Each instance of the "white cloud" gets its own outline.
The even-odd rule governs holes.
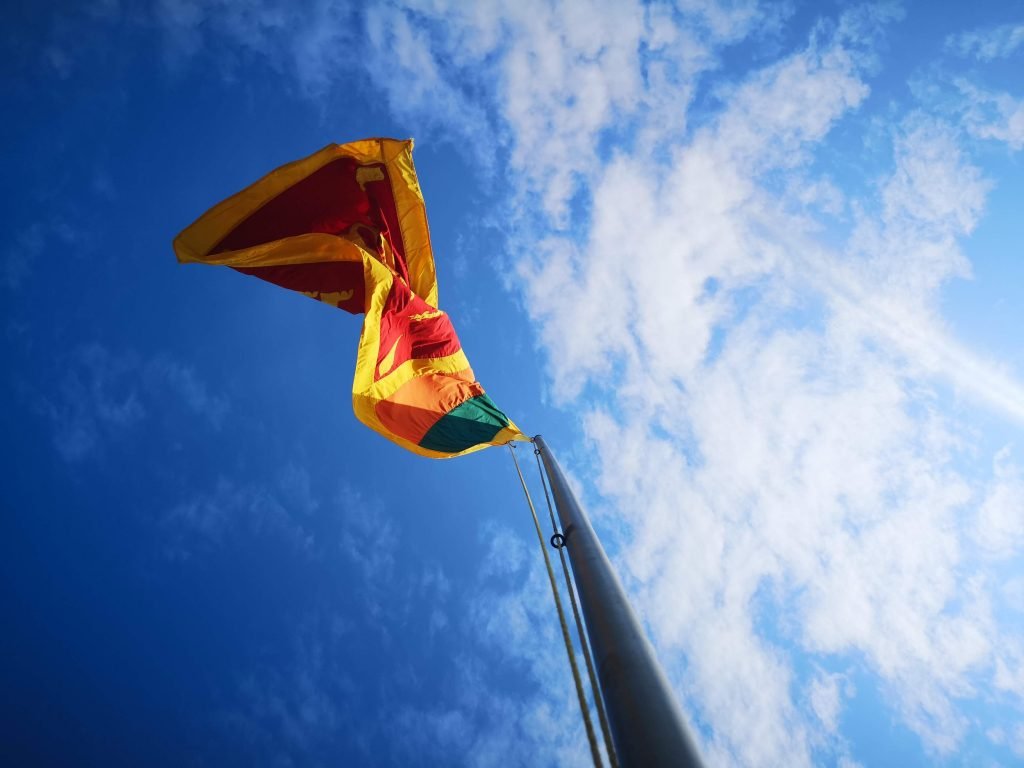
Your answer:
[[[842,679],[840,675],[821,673],[820,671],[812,682],[809,692],[809,696],[812,709],[815,714],[829,733],[834,733],[838,730],[842,693],[841,689]]]
[[[393,114],[416,128],[433,131],[437,135],[452,134],[464,143],[472,157],[491,162],[493,149],[485,146],[474,147],[471,141],[490,132],[488,120],[483,107],[461,88],[455,75],[459,70],[459,62],[436,55],[426,26],[399,7],[385,5],[366,13],[366,39],[364,51],[366,68],[371,84],[386,100]]]
[[[635,111],[641,75],[637,54],[644,25],[644,8],[638,3],[601,3],[588,0],[554,3],[538,0],[516,4],[443,2],[435,0],[368,14],[374,79],[401,118],[415,114],[418,123],[431,114],[441,116],[449,130],[453,127],[477,156],[491,157],[491,143],[511,138],[510,165],[523,181],[522,191],[540,195],[545,211],[564,224],[567,220],[569,202],[575,192],[579,177],[596,167],[597,134],[614,119]],[[484,108],[495,109],[502,119],[497,125],[484,117]],[[437,34],[429,35],[424,30],[436,28]]]
[[[1011,748],[1016,756],[1024,758],[1024,725],[1018,725],[1014,730],[1010,742]]]
[[[993,557],[1002,558],[1010,557],[1024,550],[1024,483],[1019,466],[1012,462],[1010,450],[1006,447],[996,455],[991,489],[982,502],[975,523],[974,535],[981,548]]]
[[[720,47],[751,32],[775,29],[784,11],[781,6],[768,10],[752,0],[725,4],[696,0],[682,3],[677,10],[661,3],[533,0],[514,4],[416,0],[406,3],[381,2],[356,13],[344,3],[325,1],[296,5],[273,0],[245,3],[228,0],[157,0],[151,12],[152,22],[164,32],[171,64],[179,68],[200,53],[207,39],[226,40],[243,55],[254,55],[278,70],[294,75],[301,89],[320,99],[336,88],[373,91],[386,101],[393,115],[417,131],[455,140],[487,169],[493,166],[497,150],[507,148],[518,192],[541,198],[543,210],[561,226],[569,223],[569,205],[582,180],[600,168],[601,131],[644,114],[681,122],[698,74],[716,65]],[[231,58],[224,57],[225,76],[233,78]]]
[[[539,320],[559,393],[572,399],[587,382],[613,398],[613,406],[592,411],[586,433],[598,450],[600,491],[619,503],[636,536],[621,562],[642,589],[641,605],[662,646],[683,652],[688,662],[678,684],[714,732],[708,754],[727,765],[811,764],[815,724],[794,706],[792,653],[831,658],[855,652],[867,660],[903,717],[933,751],[952,752],[969,725],[956,702],[979,694],[975,683],[991,671],[1000,635],[958,521],[988,514],[1004,517],[995,506],[979,507],[979,484],[956,468],[965,439],[937,387],[947,381],[1000,411],[1024,419],[1024,390],[1011,376],[951,339],[938,316],[938,292],[945,283],[970,271],[957,240],[970,234],[982,212],[988,184],[961,151],[955,130],[926,114],[909,113],[893,135],[894,165],[875,197],[856,201],[853,232],[839,253],[822,247],[806,206],[781,197],[775,174],[816,181],[808,169],[816,143],[866,97],[862,57],[838,35],[754,73],[727,95],[722,114],[687,140],[681,133],[667,165],[641,153],[616,155],[593,184],[593,222],[585,244],[549,237],[521,269],[528,304]],[[779,645],[757,623],[757,609],[766,588],[789,642]],[[835,713],[819,692],[815,713],[827,731]],[[1011,493],[1006,478],[995,478],[999,493]]]
[[[389,5],[369,23],[367,51],[375,68],[397,42],[404,49],[372,74],[400,117],[434,127],[449,119],[453,136],[482,139],[495,130],[508,153],[516,220],[518,285],[535,320],[557,396],[586,410],[585,431],[597,454],[597,489],[618,508],[629,533],[619,562],[688,709],[711,729],[704,746],[711,764],[808,766],[828,759],[852,766],[843,735],[838,677],[802,678],[797,658],[834,669],[862,663],[890,705],[936,759],[953,754],[974,724],[960,705],[994,686],[1019,710],[1024,696],[1024,651],[992,607],[993,562],[1020,556],[1020,470],[1009,453],[975,460],[988,449],[961,394],[1001,415],[1024,421],[1024,390],[1011,372],[957,341],[940,315],[943,287],[971,273],[960,246],[979,223],[989,187],[954,126],[917,108],[890,105],[892,162],[862,168],[854,179],[827,165],[836,152],[858,164],[860,123],[879,61],[871,50],[892,12],[870,6],[814,28],[805,47],[711,81],[722,47],[772,25],[774,17],[750,3],[660,5],[529,2],[512,6],[422,1],[409,8]],[[460,705],[422,714],[434,738],[484,765],[498,762],[524,734],[499,723],[514,705],[496,700],[483,735],[470,734],[466,712],[478,705],[479,670],[467,659]],[[535,640],[540,621],[523,594],[503,584],[478,629],[510,655]],[[1017,146],[1016,102],[973,90],[979,112],[966,112],[967,131]],[[952,49],[988,60],[1015,51],[1016,27],[984,40],[966,34],[947,43]],[[543,722],[555,693],[543,687],[522,719]],[[513,546],[507,561],[492,563],[492,577],[521,568]],[[547,657],[530,659],[531,679],[545,680]],[[837,127],[849,129],[841,142],[829,144]],[[695,94],[710,94],[695,110]]]
[[[762,174],[799,165],[807,145],[819,139],[837,118],[864,98],[868,89],[856,78],[856,58],[842,47],[823,43],[761,71],[733,91],[726,110],[684,146],[677,146],[665,164],[646,154],[617,156],[593,183],[593,227],[583,249],[562,238],[541,243],[535,260],[520,262],[530,310],[545,326],[544,339],[550,347],[558,393],[572,397],[587,378],[606,374],[614,355],[631,360],[630,373],[648,381],[624,382],[629,390],[662,391],[659,385],[678,380],[699,364],[713,330],[729,311],[729,290],[753,284],[780,266],[778,246],[759,236],[764,229],[782,230],[791,224],[772,197],[753,182]],[[641,256],[646,268],[638,269],[634,254]],[[716,292],[706,290],[710,281],[716,282]],[[673,125],[663,129],[672,136]]]
[[[946,48],[962,56],[975,58],[981,61],[990,61],[1011,56],[1024,46],[1024,24],[1011,24],[991,27],[984,27],[949,36],[946,40]]]
[[[967,131],[978,138],[1005,142],[1013,150],[1024,149],[1024,100],[1015,98],[1007,93],[992,92],[978,87],[966,80],[960,79],[955,83],[966,100],[963,119]]]

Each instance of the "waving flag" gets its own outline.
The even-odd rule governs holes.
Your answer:
[[[437,458],[450,457],[525,437],[492,401],[477,382],[447,314],[438,309],[437,285],[424,204],[412,160],[412,140],[374,139],[329,146],[308,157],[276,169],[246,189],[215,206],[173,240],[178,261],[224,265],[364,317],[353,384],[353,404],[358,419],[384,436],[418,454]]]

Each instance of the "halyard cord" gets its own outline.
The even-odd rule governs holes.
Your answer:
[[[516,457],[514,446],[510,442],[508,446],[532,516],[541,549],[543,555],[567,653],[595,768],[603,768],[598,744],[591,720],[573,646],[558,591],[554,573],[536,511]]]
[[[568,542],[565,536],[559,532],[545,474],[541,465],[540,448],[534,447],[534,453],[549,512],[553,533],[551,539],[552,546],[558,549],[565,579],[568,589],[571,605],[595,703],[609,761],[612,768],[618,768],[617,758],[612,741],[606,713],[597,680],[586,634],[583,627],[575,591],[565,556],[564,549]],[[559,542],[555,544],[556,536]]]

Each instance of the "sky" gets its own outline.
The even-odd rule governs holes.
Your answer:
[[[527,433],[544,433],[588,508],[711,766],[1010,766],[1024,764],[1024,256],[1024,4],[1017,2],[592,2],[102,0],[5,4],[0,25],[4,236],[0,251],[2,516],[0,520],[0,754],[7,765],[586,766],[590,759],[531,521],[505,449],[437,462],[406,453],[356,422],[349,399],[360,319],[230,270],[175,263],[170,240],[209,207],[277,166],[333,143],[375,136],[411,137],[430,222],[441,299],[487,392]],[[519,450],[535,495],[541,493],[529,449]]]

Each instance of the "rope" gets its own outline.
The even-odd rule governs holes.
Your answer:
[[[591,720],[570,634],[558,592],[555,576],[537,514],[516,456],[514,447],[510,442],[509,449],[531,513],[544,559],[567,653],[595,768],[603,768],[598,744]]]
[[[564,551],[564,542],[558,550],[570,598],[571,605],[590,683],[608,758],[612,768],[618,768],[617,758],[613,745],[606,713],[596,676],[587,638],[582,622],[575,591]],[[534,452],[547,504],[553,532],[553,536],[560,535],[544,472],[541,464],[540,449],[535,447]]]

